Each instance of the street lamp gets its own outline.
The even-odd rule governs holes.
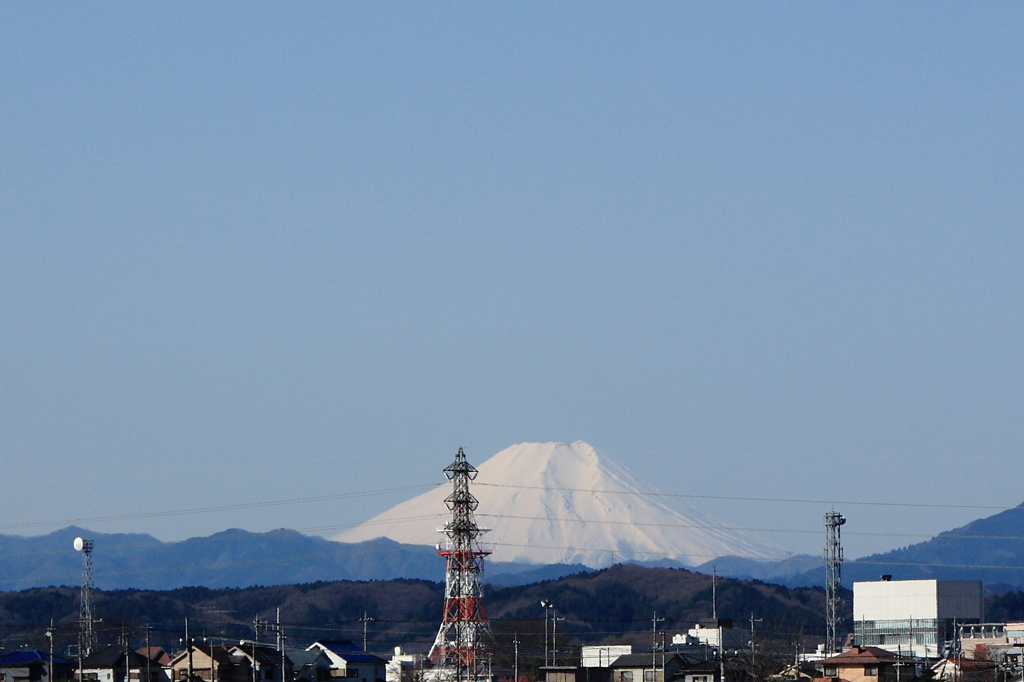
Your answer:
[[[50,628],[46,631],[45,635],[49,640],[48,674],[48,682],[53,682],[53,631],[52,618]]]
[[[544,655],[545,659],[545,666],[549,666],[549,650],[548,627],[548,621],[550,617],[550,613],[554,611],[554,604],[549,600],[543,598],[540,602],[540,606],[545,609],[545,651]],[[554,638],[552,632],[552,640]]]

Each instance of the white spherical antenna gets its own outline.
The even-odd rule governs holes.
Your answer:
[[[83,538],[79,537],[76,537],[73,544],[75,550],[81,552],[83,549],[85,544]]]

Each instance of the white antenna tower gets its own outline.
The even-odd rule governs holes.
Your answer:
[[[93,541],[84,539],[80,537],[76,537],[73,544],[75,550],[81,553],[83,557],[80,607],[80,634],[79,649],[83,658],[90,655],[95,645],[94,620],[92,593],[93,583],[91,554],[93,549]]]
[[[840,527],[845,524],[846,520],[840,513],[833,511],[824,514],[824,525],[826,529],[826,543],[824,551],[824,559],[826,578],[826,614],[827,624],[825,651],[826,657],[840,651],[837,633],[839,625],[841,600],[839,594],[841,579],[841,565],[843,561],[843,553],[840,540]]]

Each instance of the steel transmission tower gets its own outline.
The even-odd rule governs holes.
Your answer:
[[[477,470],[466,461],[463,449],[459,448],[454,462],[443,470],[453,485],[453,492],[444,500],[453,517],[441,531],[447,538],[445,549],[438,545],[438,554],[446,558],[446,581],[443,619],[429,655],[438,666],[446,671],[449,678],[459,682],[472,682],[484,675],[486,660],[483,653],[492,636],[482,600],[482,574],[484,557],[491,553],[480,547],[479,538],[486,530],[477,526],[474,516],[479,501],[469,492],[469,482],[477,476]]]
[[[841,566],[843,559],[840,528],[847,521],[842,515],[834,511],[824,514],[824,525],[826,529],[826,543],[824,551],[824,559],[826,578],[826,607],[827,627],[825,649],[825,655],[829,656],[840,651],[837,633],[840,620],[840,602],[839,589],[841,581]]]
[[[91,553],[93,549],[93,541],[78,537],[74,542],[74,548],[82,554],[82,570],[80,604],[80,638],[79,647],[82,658],[90,655],[95,645],[94,618],[92,594],[93,582]]]

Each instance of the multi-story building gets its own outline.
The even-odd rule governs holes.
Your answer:
[[[957,628],[961,624],[982,623],[984,616],[983,585],[981,581],[918,580],[894,581],[885,576],[879,581],[853,583],[854,602],[853,606],[855,641],[856,645],[878,647],[894,652],[932,658],[942,657],[947,644],[955,640]]]

